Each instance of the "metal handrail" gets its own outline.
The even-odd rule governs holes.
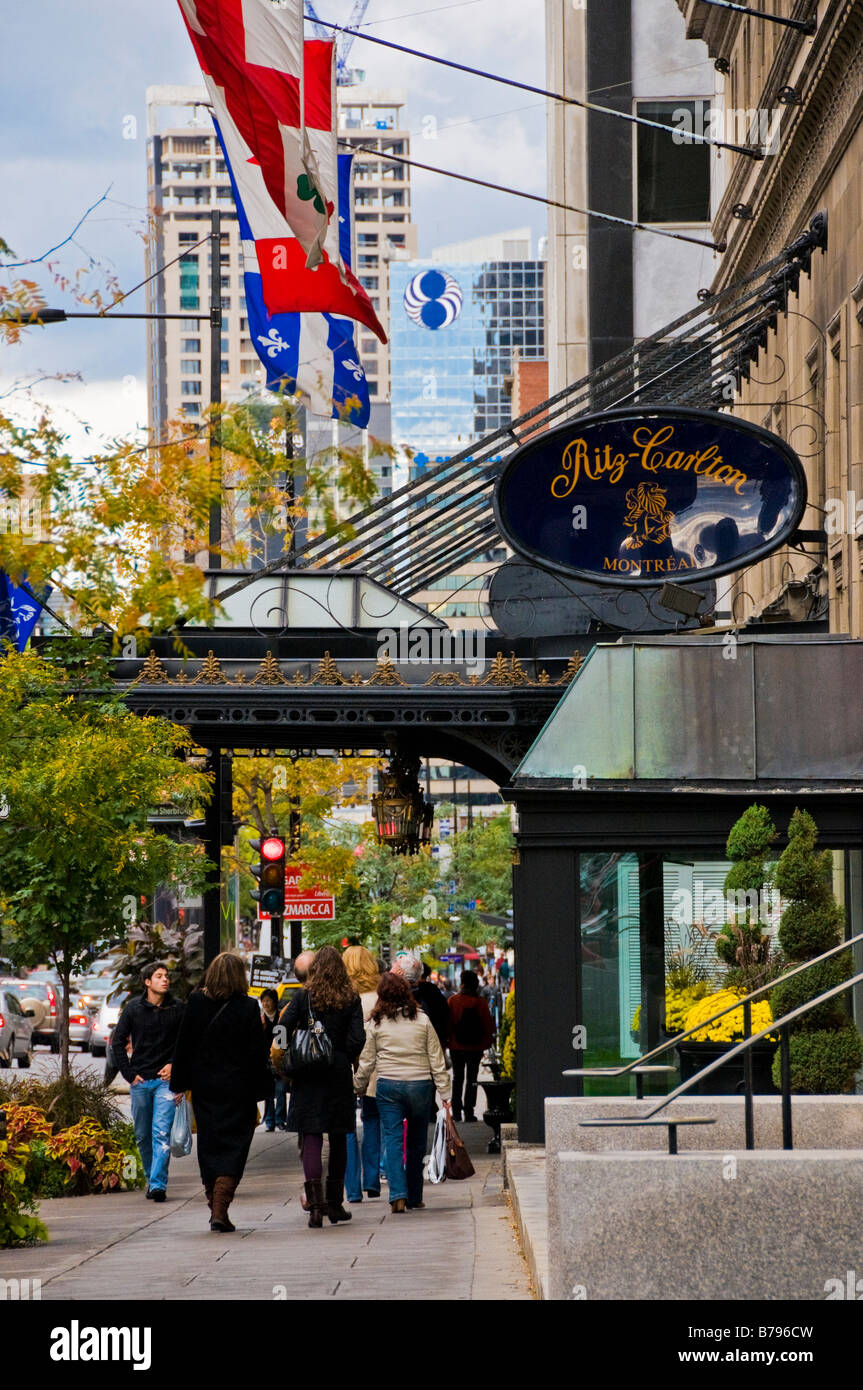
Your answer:
[[[635,1127],[648,1123],[662,1110],[713,1072],[777,1030],[780,1035],[782,1079],[782,1114],[783,1148],[789,1151],[793,1146],[791,1115],[790,1068],[790,1024],[824,1002],[836,997],[863,981],[863,971],[835,986],[792,1010],[757,1033],[745,1038],[714,1061],[705,1066],[659,1101],[642,1116],[591,1117],[578,1123],[586,1126]],[[754,1148],[752,1114],[751,1069],[747,1071],[746,1104],[746,1149]],[[669,1120],[669,1152],[676,1153],[676,1122]],[[671,1132],[674,1128],[673,1145]]]
[[[687,1038],[711,1025],[715,1021],[773,990],[781,983],[863,940],[863,931],[818,956],[796,966],[745,996],[689,1029],[675,1035],[648,1052],[625,1065],[603,1069],[602,1074],[612,1078],[628,1074]],[[585,1069],[566,1069],[562,1075],[582,1075]],[[758,1037],[763,1037],[779,1025],[775,1022]],[[588,1069],[592,1074],[596,1074],[598,1069]]]
[[[693,1085],[756,1043],[768,1037],[770,1033],[787,1029],[791,1022],[805,1014],[815,1007],[840,994],[857,984],[863,982],[863,971],[848,980],[837,985],[792,1010],[781,1018],[773,1021],[765,1028],[738,1043],[729,1051],[700,1070],[661,1099],[643,1118],[648,1118],[662,1110],[672,1101],[689,1090]]]

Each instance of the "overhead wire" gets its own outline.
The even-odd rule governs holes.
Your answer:
[[[542,203],[547,206],[629,227],[713,250],[720,253],[725,251],[726,243],[709,241],[678,232],[672,232],[652,225],[613,215],[577,207],[543,196],[433,166],[399,155],[390,156],[376,150],[373,157],[394,164],[403,164],[510,195]],[[355,152],[362,152],[363,148],[339,136],[337,143]]]
[[[670,129],[668,125],[611,108],[543,88],[511,78],[505,78],[493,73],[419,50],[323,20],[317,20],[322,26],[339,32],[350,33],[365,41],[378,44],[421,59],[497,83],[533,93],[564,104],[571,105],[633,124],[654,128],[668,135]],[[716,148],[728,149],[747,157],[757,160],[763,159],[763,151],[754,147],[716,140],[687,131],[687,143],[703,144]]]

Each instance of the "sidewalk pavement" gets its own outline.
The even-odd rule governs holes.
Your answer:
[[[43,1201],[39,1213],[50,1234],[50,1241],[31,1248],[0,1251],[0,1278],[40,1278],[42,1300],[317,1300],[531,1300],[529,1272],[519,1248],[509,1200],[503,1188],[501,1158],[484,1153],[491,1132],[482,1124],[463,1124],[460,1128],[477,1171],[472,1180],[425,1186],[426,1209],[392,1216],[383,1184],[382,1198],[351,1206],[353,1221],[312,1232],[299,1205],[302,1177],[295,1134],[256,1132],[245,1175],[230,1213],[238,1229],[231,1235],[211,1233],[195,1155],[171,1162],[167,1202],[158,1206],[146,1200],[143,1191]]]

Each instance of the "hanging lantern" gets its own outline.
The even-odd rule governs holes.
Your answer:
[[[417,777],[420,760],[406,760],[395,754],[382,774],[383,789],[372,796],[371,803],[376,823],[378,843],[387,844],[396,854],[416,854],[421,846],[430,843],[434,804],[424,798]]]

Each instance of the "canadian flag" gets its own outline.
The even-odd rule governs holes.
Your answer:
[[[224,132],[233,129],[258,162],[265,200],[288,226],[302,256],[302,265],[316,266],[321,260],[329,221],[315,162],[302,120],[303,18],[302,0],[178,0],[219,123]]]

